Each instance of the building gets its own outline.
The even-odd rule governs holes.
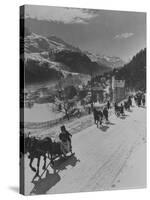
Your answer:
[[[113,98],[112,96],[113,102],[114,104],[115,102],[118,103],[122,100],[125,99],[125,80],[116,80],[114,76],[112,78],[112,94]]]

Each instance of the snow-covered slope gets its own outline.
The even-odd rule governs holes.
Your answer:
[[[100,63],[98,64],[102,64],[108,67],[111,67],[112,69],[116,68],[123,67],[125,63],[121,58],[115,56],[111,56],[101,55],[97,54],[95,55],[89,52],[86,52],[86,53],[90,58],[91,60]]]
[[[79,49],[67,43],[61,39],[55,36],[51,36],[47,37],[43,36],[33,33],[28,33],[30,34],[25,35],[24,42],[24,56],[21,57],[25,62],[25,81],[30,84],[34,82],[50,81],[55,79],[57,80],[61,76],[65,77],[67,75],[71,73],[72,75],[75,73],[89,75],[91,72],[101,74],[107,71],[111,71],[111,68],[102,63],[96,61],[92,59]]]
[[[25,39],[25,52],[33,53],[34,52],[44,52],[44,51],[48,52],[52,51],[54,52],[58,52],[64,50],[76,51],[80,51],[79,49],[72,46],[66,43],[61,39],[55,36],[45,37],[34,33],[30,33],[32,34],[26,36]]]

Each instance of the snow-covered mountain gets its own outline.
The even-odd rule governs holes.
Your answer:
[[[104,55],[94,54],[90,52],[87,51],[85,52],[86,54],[91,60],[103,65],[104,65],[113,69],[115,68],[119,68],[123,66],[124,66],[125,62],[120,58],[115,56],[108,56]]]
[[[63,50],[76,51],[81,51],[77,48],[72,46],[73,45],[68,44],[61,39],[55,36],[46,37],[33,33],[31,33],[25,37],[25,52],[32,53],[36,53],[47,52],[47,53],[51,51],[55,52],[59,52]]]
[[[28,83],[45,81],[58,80],[61,76],[65,77],[69,74],[75,75],[80,74],[88,75],[92,73],[101,74],[112,69],[104,63],[98,61],[100,60],[94,60],[89,57],[86,53],[81,51],[80,49],[73,46],[67,43],[60,38],[53,36],[46,37],[33,33],[28,32],[25,36],[24,40],[22,43],[23,38],[21,38],[21,42],[23,51],[21,55],[21,59],[25,65],[25,81]]]
[[[103,56],[97,55],[98,61],[99,62],[102,64],[106,64],[108,66],[112,68],[118,68],[123,67],[125,63],[121,58],[114,56],[109,56],[101,55]]]

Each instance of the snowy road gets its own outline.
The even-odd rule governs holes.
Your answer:
[[[146,113],[146,109],[141,107],[142,108],[133,107],[131,112],[126,112],[126,116],[123,118],[116,118],[115,116],[111,116],[109,124],[104,124],[103,128],[99,129],[94,125],[91,126],[83,130],[77,134],[73,135],[72,139],[73,151],[75,152],[75,156],[73,156],[64,162],[60,161],[56,161],[55,165],[57,170],[55,172],[49,167],[47,172],[43,175],[41,180],[35,179],[34,183],[31,183],[34,173],[29,168],[29,161],[26,157],[25,162],[26,169],[25,174],[26,178],[25,183],[25,194],[42,194],[55,193],[78,192],[92,191],[116,189],[121,189],[145,187],[146,185]]]

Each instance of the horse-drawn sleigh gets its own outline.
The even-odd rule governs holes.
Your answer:
[[[94,121],[97,126],[97,129],[100,125],[100,127],[104,125],[103,124],[104,118],[107,124],[108,121],[108,115],[109,115],[107,107],[105,104],[101,105],[95,104],[93,110]]]
[[[129,111],[130,111],[130,107],[132,106],[132,100],[130,95],[127,100],[124,100],[124,102],[122,102],[119,106],[116,102],[114,106],[115,111],[115,115],[118,117],[125,115],[124,110]]]
[[[37,172],[32,180],[32,181],[37,177],[41,177],[47,169],[49,165],[50,167],[54,169],[55,167],[55,160],[62,158],[66,159],[71,156],[75,154],[72,152],[71,140],[68,139],[65,135],[65,133],[61,133],[60,135],[60,139],[61,138],[59,142],[57,142],[53,140],[49,137],[42,139],[35,137],[31,136],[30,133],[26,136],[24,136],[23,140],[22,140],[24,144],[24,149],[22,153],[23,154],[27,154],[28,156],[29,161],[30,159],[29,165],[32,171]],[[44,163],[42,168],[43,170],[43,172],[40,176],[39,174],[39,170],[40,162],[42,157],[43,157]],[[33,167],[33,160],[36,159],[37,159],[37,168]],[[46,166],[46,161],[48,158],[49,162],[48,166]]]

